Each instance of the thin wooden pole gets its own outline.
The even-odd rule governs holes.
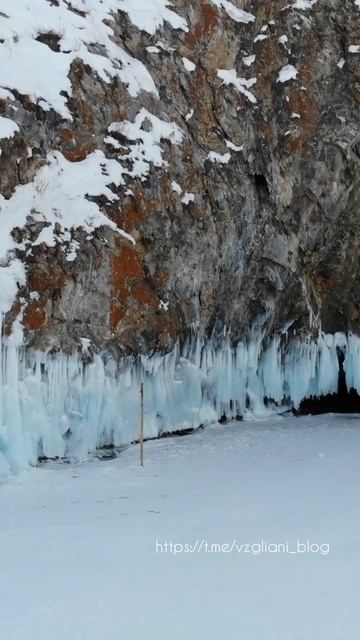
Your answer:
[[[144,384],[145,383],[141,382],[140,390],[141,410],[140,434],[140,462],[141,466],[144,466]]]

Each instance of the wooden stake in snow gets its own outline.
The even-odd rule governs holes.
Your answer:
[[[141,466],[144,466],[144,384],[145,383],[141,382],[140,391],[141,411],[140,432],[140,462]]]

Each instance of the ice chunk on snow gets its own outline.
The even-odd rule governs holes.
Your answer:
[[[245,11],[234,6],[233,3],[228,0],[212,0],[213,4],[224,9],[233,20],[240,23],[248,24],[255,21],[255,16]]]
[[[280,70],[277,81],[278,82],[284,83],[292,79],[296,79],[298,72],[296,68],[293,65],[289,64],[287,65],[286,65]]]
[[[248,100],[254,104],[258,103],[255,96],[247,90],[249,88],[256,84],[257,80],[256,78],[252,78],[248,80],[238,77],[235,69],[225,70],[227,69],[219,69],[217,72],[218,77],[222,80],[224,84],[233,86],[240,92],[246,96]]]

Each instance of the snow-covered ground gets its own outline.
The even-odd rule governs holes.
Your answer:
[[[142,469],[138,463],[138,446],[129,447],[113,460],[94,459],[82,464],[46,464],[0,487],[0,635],[2,640],[129,640],[142,638],[152,640],[219,640],[356,640],[360,626],[358,599],[360,509],[359,504],[360,456],[360,418],[356,416],[327,416],[312,418],[274,418],[266,422],[246,422],[212,427],[183,438],[172,438],[146,443],[146,466]],[[298,539],[303,544],[323,545],[317,553],[259,552],[258,544],[288,544],[289,551],[296,551]],[[210,544],[232,544],[237,541],[231,553],[210,551]],[[176,554],[159,550],[165,543],[177,543]],[[196,551],[181,553],[181,545],[196,545]],[[245,550],[240,544],[255,545]]]

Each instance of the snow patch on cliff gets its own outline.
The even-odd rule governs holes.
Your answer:
[[[253,87],[252,86],[257,83],[257,78],[252,78],[248,80],[244,78],[238,77],[235,69],[225,70],[227,69],[218,69],[217,74],[219,78],[223,81],[223,84],[233,86],[248,99],[252,103],[256,105],[257,101],[254,95],[246,89]]]
[[[119,228],[101,212],[97,204],[90,201],[88,197],[104,195],[110,202],[118,198],[107,185],[113,183],[118,185],[123,183],[122,169],[117,161],[107,159],[101,151],[96,151],[81,162],[75,163],[68,162],[58,151],[49,154],[45,165],[38,171],[33,182],[18,186],[11,198],[7,200],[0,194],[1,227],[0,244],[0,280],[1,284],[0,309],[3,314],[10,309],[18,291],[18,284],[25,283],[24,266],[15,256],[15,250],[31,251],[31,247],[44,243],[50,247],[62,242],[65,234],[72,229],[81,228],[90,233],[97,227],[108,226],[134,244],[133,238]],[[16,242],[12,234],[14,227],[23,228],[29,217],[44,226],[36,240],[32,242],[25,240],[21,244]]]
[[[11,138],[16,134],[14,133],[19,132],[19,128],[17,124],[12,120],[8,118],[0,116],[0,140],[3,139],[7,139]]]
[[[16,133],[20,132],[19,126],[12,120],[6,117],[0,116],[0,140],[8,140],[14,137]],[[2,154],[2,150],[0,147],[0,157]]]
[[[232,19],[237,22],[247,24],[251,23],[255,21],[255,17],[254,15],[236,7],[233,3],[227,0],[212,0],[213,4],[220,8],[223,8]]]
[[[195,202],[195,193],[185,192],[184,196],[182,197],[181,202],[186,206],[190,204]]]
[[[108,226],[131,243],[135,243],[133,237],[121,229],[102,212],[96,202],[90,201],[92,197],[103,196],[111,203],[119,198],[107,185],[126,186],[126,177],[145,179],[152,167],[167,167],[160,144],[164,138],[174,144],[181,144],[183,133],[176,124],[163,121],[143,108],[137,115],[134,122],[113,123],[109,128],[109,136],[106,141],[116,146],[122,147],[113,136],[117,133],[129,141],[128,154],[120,156],[119,160],[107,159],[103,152],[98,149],[81,162],[70,162],[58,151],[48,154],[46,162],[40,169],[31,183],[18,186],[9,200],[0,195],[1,226],[0,247],[0,310],[3,314],[10,309],[19,291],[19,287],[25,284],[25,267],[16,256],[16,251],[31,252],[32,248],[43,243],[48,246],[63,245],[68,252],[67,261],[74,261],[80,246],[72,237],[71,230],[81,228],[90,234],[99,226]],[[41,225],[42,229],[35,240],[25,239],[18,243],[13,236],[14,228],[24,229],[29,219]],[[6,118],[0,118],[0,137],[8,137],[18,130],[17,124]]]
[[[233,151],[238,152],[243,151],[244,147],[244,145],[237,145],[230,141],[226,139],[225,138],[225,143],[228,148]]]
[[[312,6],[318,1],[316,0],[295,0],[293,5],[293,8],[302,10],[306,10],[312,8]]]
[[[8,100],[12,102],[15,100],[13,93],[7,90],[0,87],[0,100]]]
[[[296,79],[298,74],[298,72],[296,68],[292,65],[288,64],[283,67],[282,68],[279,72],[277,82],[285,83],[292,79]]]
[[[183,57],[182,60],[184,67],[188,72],[192,72],[195,71],[196,67],[196,66],[192,61],[185,57]]]
[[[220,154],[214,151],[210,151],[208,154],[207,158],[210,162],[220,164],[228,164],[231,158],[231,154],[230,153]]]
[[[1,84],[3,88],[16,90],[22,94],[28,95],[45,110],[53,108],[65,119],[72,119],[66,102],[71,95],[70,67],[77,58],[89,65],[106,84],[115,76],[127,85],[130,95],[136,97],[142,90],[158,95],[153,79],[143,64],[131,56],[113,41],[115,24],[112,16],[120,9],[127,12],[133,23],[152,34],[166,20],[176,28],[187,29],[185,21],[167,7],[169,3],[164,0],[153,0],[145,9],[141,0],[124,0],[120,3],[114,0],[73,0],[71,4],[63,0],[51,4],[45,0],[15,0],[2,0],[0,17],[1,29],[0,59],[1,71]]]
[[[257,55],[250,55],[242,58],[242,60],[245,66],[249,67],[255,62],[256,56]]]
[[[164,22],[168,22],[174,29],[179,29],[187,32],[188,28],[186,20],[170,9],[173,4],[170,0],[143,0],[119,0],[119,2],[112,2],[114,12],[116,8],[127,13],[132,23],[140,29],[152,35],[156,33],[156,31]],[[96,4],[99,2],[95,0]]]
[[[145,179],[149,173],[152,165],[156,167],[167,167],[167,163],[163,157],[163,152],[160,144],[162,140],[167,140],[171,143],[177,145],[181,144],[183,137],[183,133],[179,127],[174,123],[165,122],[149,112],[143,107],[135,118],[134,122],[127,121],[111,124],[108,129],[109,135],[105,140],[107,143],[112,144],[115,148],[122,147],[122,154],[118,160],[124,162],[124,166],[121,170],[123,174],[133,178],[138,178]],[[121,139],[126,138],[129,142],[128,153],[123,154],[126,148],[123,143],[120,144],[116,139],[116,135],[120,135]],[[133,168],[129,169],[125,167],[130,162]]]
[[[255,43],[263,41],[269,38],[269,35],[263,34],[265,33],[260,33],[255,37],[254,42]]]

